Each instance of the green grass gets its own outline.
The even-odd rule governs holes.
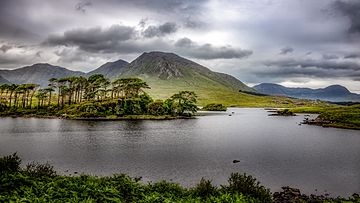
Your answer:
[[[204,80],[200,80],[196,81],[192,80],[187,81],[186,79],[160,80],[159,79],[147,78],[141,78],[148,83],[151,88],[152,89],[146,90],[153,98],[158,99],[165,99],[174,94],[182,90],[186,90],[193,91],[198,95],[198,100],[197,105],[204,106],[208,104],[215,103],[222,104],[228,107],[284,107],[313,106],[325,105],[324,102],[296,99],[278,96],[259,96],[243,93],[233,89],[227,88],[212,81]]]
[[[145,203],[160,202],[187,202],[198,203],[202,202],[217,203],[229,202],[248,203],[270,203],[274,201],[273,197],[269,189],[263,186],[253,177],[247,174],[233,173],[231,174],[227,184],[219,186],[215,186],[208,180],[202,178],[197,185],[191,188],[185,188],[178,184],[164,181],[153,183],[146,183],[140,182],[141,178],[132,178],[124,174],[119,174],[111,176],[100,177],[87,175],[73,176],[68,176],[58,175],[52,166],[48,164],[29,163],[25,168],[20,168],[21,159],[15,154],[3,157],[0,157],[0,202],[141,202]],[[343,198],[327,198],[319,200],[324,197],[303,195],[298,197],[298,202],[360,202],[360,198],[356,196],[347,199]]]
[[[77,177],[58,175],[51,165],[47,164],[30,163],[23,169],[19,168],[21,159],[15,154],[0,158],[0,202],[145,202],[221,202],[237,202],[241,203],[250,202],[254,203],[267,202],[271,202],[271,194],[269,190],[259,184],[254,177],[243,174],[233,173],[229,179],[229,185],[225,185],[221,187],[212,186],[211,182],[203,179],[193,188],[186,188],[176,183],[162,181],[155,183],[142,183],[140,178],[132,178],[124,174],[120,174],[107,177],[100,177],[85,175],[75,176]]]
[[[353,129],[360,129],[360,105],[346,106],[340,106],[332,105],[330,106],[305,107],[291,109],[292,112],[297,113],[314,113],[319,114],[319,119],[330,122],[331,123],[325,123],[321,126],[328,127],[346,128]]]

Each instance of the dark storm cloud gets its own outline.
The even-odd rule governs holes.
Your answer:
[[[338,0],[333,3],[333,7],[337,10],[343,15],[347,17],[350,21],[350,25],[348,29],[349,33],[353,33],[360,34],[360,1],[358,0]]]
[[[177,31],[178,27],[176,24],[177,23],[170,22],[168,22],[158,26],[150,26],[145,29],[143,33],[144,37],[149,38],[155,37],[159,37],[170,34],[174,33]]]
[[[92,6],[92,3],[89,1],[83,1],[79,2],[77,5],[76,3],[75,9],[84,13],[85,13],[87,8],[86,7]]]
[[[30,1],[20,0],[0,0],[0,38],[7,39],[35,40],[39,38],[39,34],[35,31],[41,27],[34,24],[29,17],[30,12],[27,11],[26,5],[31,3]],[[44,31],[44,29],[41,30]]]
[[[175,48],[176,47],[178,51],[185,55],[200,59],[225,59],[238,58],[242,58],[250,56],[253,52],[249,50],[236,49],[231,47],[232,46],[224,46],[218,47],[208,43],[203,45],[200,45],[194,42],[188,38],[181,38],[183,39],[179,39],[175,44]]]
[[[320,69],[329,70],[333,69],[333,70],[360,71],[360,64],[355,62],[343,61],[315,60],[302,60],[288,59],[286,60],[270,61],[263,63],[267,66],[289,67],[296,67],[305,69],[308,68],[315,67]]]
[[[0,48],[1,51],[5,53],[9,50],[12,49],[12,46],[4,45],[3,44]]]
[[[41,51],[37,51],[35,54],[35,56],[41,58],[41,54],[44,52]]]
[[[322,55],[323,59],[328,60],[338,59],[339,57],[337,55],[333,54],[324,54]]]
[[[172,23],[166,23],[159,26],[150,26],[146,28],[144,32],[140,32],[133,27],[114,25],[106,29],[99,28],[99,27],[87,29],[78,29],[67,31],[62,35],[57,35],[49,36],[48,39],[42,44],[49,46],[61,46],[78,48],[80,50],[92,53],[123,53],[127,54],[134,53],[140,53],[146,51],[151,51],[155,49],[174,52],[193,58],[204,59],[220,59],[243,58],[251,55],[253,51],[247,50],[237,49],[230,46],[214,46],[209,43],[201,45],[187,38],[182,38],[174,43],[160,38],[152,38],[156,36],[159,37],[163,35],[170,34],[176,31],[176,24]],[[62,54],[62,57],[68,57]],[[147,25],[144,20],[144,25]]]
[[[199,0],[195,1],[191,0],[165,0],[167,1],[161,0],[120,0],[122,1],[114,0],[105,0],[105,2],[113,4],[130,5],[140,8],[148,9],[157,11],[168,12],[182,12],[191,13],[195,11],[199,11],[205,2],[208,2],[208,0]]]
[[[47,40],[42,44],[47,45],[57,45],[72,46],[76,46],[83,50],[91,52],[110,52],[117,49],[115,48],[119,46],[119,43],[124,42],[128,40],[136,38],[137,33],[133,27],[118,25],[112,25],[111,27],[104,29],[98,27],[87,29],[76,29],[64,32],[64,35],[55,35],[49,36]]]
[[[355,62],[344,61],[326,60],[316,60],[288,59],[286,60],[268,61],[263,64],[268,67],[261,70],[255,72],[263,77],[274,77],[293,78],[298,77],[321,78],[348,78],[352,80],[356,80],[359,79],[360,69],[360,64]]]
[[[360,54],[358,53],[350,53],[352,54],[348,54],[344,56],[344,59],[355,59],[360,58]]]
[[[285,47],[281,49],[280,52],[281,55],[285,55],[289,53],[291,53],[295,50],[291,47]]]

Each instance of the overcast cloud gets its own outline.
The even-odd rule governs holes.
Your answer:
[[[352,91],[360,93],[360,0],[354,0],[200,0],[196,1],[188,0],[179,1],[147,0],[52,0],[45,1],[36,0],[1,0],[0,5],[0,69],[11,69],[40,62],[44,62],[66,67],[74,70],[89,71],[108,61],[123,59],[131,61],[144,52],[155,50],[176,53],[206,66],[213,70],[228,73],[251,85],[263,82],[273,82],[286,85],[319,88],[335,83],[345,85]]]

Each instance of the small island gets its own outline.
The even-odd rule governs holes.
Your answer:
[[[360,105],[356,104],[357,105],[345,106],[341,106],[335,105],[324,107],[319,106],[317,107],[301,107],[290,109],[291,112],[296,113],[305,113],[320,114],[314,119],[306,119],[302,122],[305,124],[322,126],[323,127],[329,127],[342,128],[349,129],[360,130]]]
[[[144,91],[151,88],[148,84],[139,78],[119,78],[111,82],[108,78],[101,74],[95,74],[87,78],[82,76],[77,77],[55,78],[50,78],[48,87],[42,88],[36,84],[4,84],[0,86],[0,116],[10,116],[56,118],[106,120],[141,119],[161,119],[190,118],[197,110],[197,95],[191,91],[181,91],[164,100],[155,100]]]

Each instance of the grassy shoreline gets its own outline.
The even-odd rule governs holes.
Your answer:
[[[330,127],[348,129],[360,130],[360,105],[354,105],[352,106],[340,106],[318,107],[302,107],[294,108],[287,110],[293,113],[303,113],[320,114],[316,119],[305,121],[306,124],[322,126],[323,127]]]
[[[333,198],[326,195],[307,195],[303,194],[297,189],[289,187],[282,187],[282,191],[271,193],[269,189],[262,185],[253,177],[244,173],[232,173],[229,178],[227,184],[219,186],[213,185],[210,180],[201,179],[199,183],[194,187],[190,188],[186,188],[177,183],[162,181],[154,183],[144,183],[140,182],[141,178],[133,178],[124,174],[116,174],[112,176],[108,176],[100,177],[82,174],[78,176],[70,176],[58,175],[52,166],[48,164],[30,163],[24,168],[20,168],[21,160],[16,153],[8,156],[0,157],[0,202],[145,202],[218,202],[261,203],[302,202],[360,202],[360,196],[355,194],[351,197],[344,198],[340,197]]]
[[[74,120],[78,120],[99,121],[111,121],[132,120],[165,120],[186,119],[196,119],[195,117],[179,116],[174,116],[166,115],[162,116],[144,115],[129,115],[122,117],[114,117],[110,116],[106,117],[76,117],[56,116],[45,116],[33,114],[28,114],[30,115],[1,115],[0,118],[12,117],[13,118],[29,118],[50,119],[59,119]]]

